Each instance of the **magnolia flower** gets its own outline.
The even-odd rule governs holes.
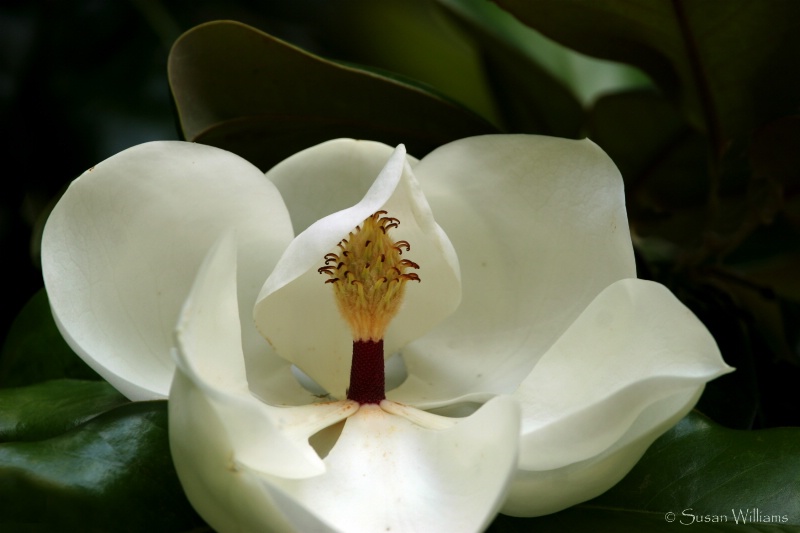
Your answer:
[[[49,217],[42,242],[44,278],[55,318],[68,343],[97,371],[131,400],[169,398],[170,444],[175,465],[188,499],[217,531],[478,531],[499,512],[526,517],[550,513],[601,494],[624,476],[651,443],[691,409],[708,381],[728,371],[709,332],[664,286],[636,279],[620,174],[594,143],[533,136],[483,136],[455,141],[418,160],[380,143],[350,140],[334,140],[295,154],[265,174],[236,155],[211,147],[181,142],[156,142],[133,147],[95,166],[73,182]]]

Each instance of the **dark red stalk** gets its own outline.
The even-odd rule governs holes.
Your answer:
[[[351,367],[350,384],[347,394],[348,399],[364,404],[376,404],[385,399],[385,370],[383,350],[383,340],[375,341],[353,341],[353,351]]]

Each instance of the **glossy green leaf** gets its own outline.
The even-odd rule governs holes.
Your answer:
[[[62,435],[35,442],[12,442],[0,444],[0,530],[4,531],[163,532],[201,531],[203,524],[186,500],[175,473],[168,447],[166,401],[128,403],[100,415]]]
[[[31,299],[19,314],[12,325],[0,355],[0,387],[19,387],[47,380],[63,378],[82,379],[101,379],[98,375],[81,360],[64,341],[54,322],[45,290],[41,289]]]
[[[398,79],[325,60],[240,23],[222,21],[201,25],[183,35],[174,45],[169,57],[169,78],[185,139],[213,145],[235,152],[264,169],[304,148],[332,138],[345,137],[373,139],[392,145],[404,143],[411,154],[421,157],[437,146],[461,137],[496,132],[495,128],[468,110],[432,92]]]
[[[617,485],[600,497],[557,514],[531,519],[524,519],[501,516],[492,525],[489,532],[540,532],[589,531],[603,533],[673,532],[685,526],[692,526],[685,530],[697,533],[772,532],[800,531],[800,428],[787,428],[753,431],[730,430],[717,425],[698,413],[692,413],[654,443],[634,469]]]
[[[61,434],[107,410],[127,402],[126,398],[104,381],[54,380],[25,387],[0,389],[0,442],[41,440]]]
[[[751,129],[769,119],[795,109],[800,98],[800,77],[790,65],[796,65],[800,59],[800,3],[793,0],[754,1],[750,0],[704,1],[670,0],[558,0],[496,0],[500,5],[529,25],[559,42],[590,55],[629,63],[640,67],[679,102],[695,127],[705,132],[717,154],[722,153],[732,140],[742,140]]]
[[[313,9],[293,3],[301,13],[297,16],[311,28],[316,42],[320,44],[326,56],[382,69],[403,75],[428,85],[455,101],[459,102],[494,124],[498,124],[496,107],[484,72],[480,50],[448,18],[443,16],[435,2],[427,0],[327,0],[315,3]]]
[[[505,129],[511,132],[547,134],[571,138],[578,138],[584,122],[584,112],[581,103],[564,83],[536,61],[519,42],[533,38],[531,31],[494,6],[483,2],[439,1],[448,13],[473,37],[480,47],[485,68]],[[527,32],[519,36],[520,31]]]

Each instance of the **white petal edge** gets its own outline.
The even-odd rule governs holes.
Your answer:
[[[501,512],[508,515],[525,517],[551,514],[596,497],[610,489],[630,471],[653,442],[688,413],[698,400],[703,391],[702,387],[677,392],[672,396],[655,402],[642,411],[623,437],[599,455],[586,460],[550,470],[532,470],[518,469]]]
[[[276,185],[290,213],[295,234],[300,234],[317,221],[332,213],[346,209],[358,203],[371,186],[396,149],[380,142],[342,138],[325,142],[295,154],[276,165],[266,173],[266,177]],[[406,159],[412,167],[418,161],[406,153]]]
[[[291,361],[335,397],[342,398],[348,385],[353,336],[338,312],[331,289],[323,284],[326,279],[317,272],[326,253],[338,250],[335,245],[367,217],[382,209],[401,220],[399,227],[392,230],[392,239],[410,241],[411,247],[408,257],[420,264],[421,285],[414,284],[407,290],[403,306],[385,334],[385,353],[388,357],[411,340],[422,335],[456,308],[460,299],[460,283],[458,261],[450,241],[435,221],[410,167],[402,144],[393,152],[375,180],[357,204],[328,215],[312,224],[293,240],[263,287],[254,310],[256,324],[280,355]],[[297,154],[294,158],[325,159],[329,156],[329,145],[322,145]],[[353,145],[370,152],[377,150],[375,143],[358,143]],[[361,169],[353,169],[353,174],[362,175]]]
[[[131,400],[166,398],[175,368],[170,356],[172,332],[181,307],[204,255],[223,231],[236,229],[240,248],[240,299],[243,309],[252,310],[256,293],[292,237],[288,214],[278,192],[257,168],[234,154],[208,146],[172,141],[148,143],[130,148],[96,165],[74,181],[53,210],[45,227],[42,244],[43,275],[55,320],[68,343],[88,364]],[[267,357],[268,347],[249,323],[242,333],[249,357]]]
[[[514,394],[522,408],[520,467],[529,470],[550,470],[588,459],[602,453],[625,435],[631,426],[649,406],[683,391],[702,389],[706,382],[733,370],[724,363],[713,338],[701,322],[662,285],[644,280],[628,279],[613,283],[595,299],[541,359]],[[671,417],[672,413],[660,413],[664,417]]]
[[[432,421],[435,416],[427,413],[418,416],[408,413],[414,409],[385,402],[380,405],[364,405],[347,420],[337,443],[325,460],[328,471],[320,477],[300,480],[263,479],[263,484],[277,489],[339,531],[351,533],[383,531],[414,533],[422,531],[454,531],[465,533],[483,531],[493,519],[504,500],[508,482],[516,461],[516,438],[519,423],[517,406],[508,396],[495,398],[469,417],[441,422]]]
[[[427,408],[441,405],[467,395],[483,398],[489,393],[511,393],[553,343],[601,290],[618,279],[635,277],[635,267],[624,202],[623,184],[618,170],[604,152],[592,142],[527,135],[493,135],[458,140],[435,150],[413,167],[439,224],[446,231],[459,255],[462,276],[463,298],[458,310],[428,334],[405,348],[403,353],[410,378],[389,397]]]

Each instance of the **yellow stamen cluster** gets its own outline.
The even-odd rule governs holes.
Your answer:
[[[371,340],[376,342],[382,339],[390,322],[400,308],[406,281],[421,281],[415,272],[405,272],[409,269],[419,269],[419,265],[410,260],[401,258],[403,251],[410,251],[410,244],[406,241],[392,241],[388,232],[399,225],[399,219],[387,216],[387,211],[378,211],[366,219],[338,244],[339,252],[325,255],[325,265],[317,270],[321,273],[331,276],[326,282],[332,284],[339,309],[352,331],[354,340],[361,341]]]

